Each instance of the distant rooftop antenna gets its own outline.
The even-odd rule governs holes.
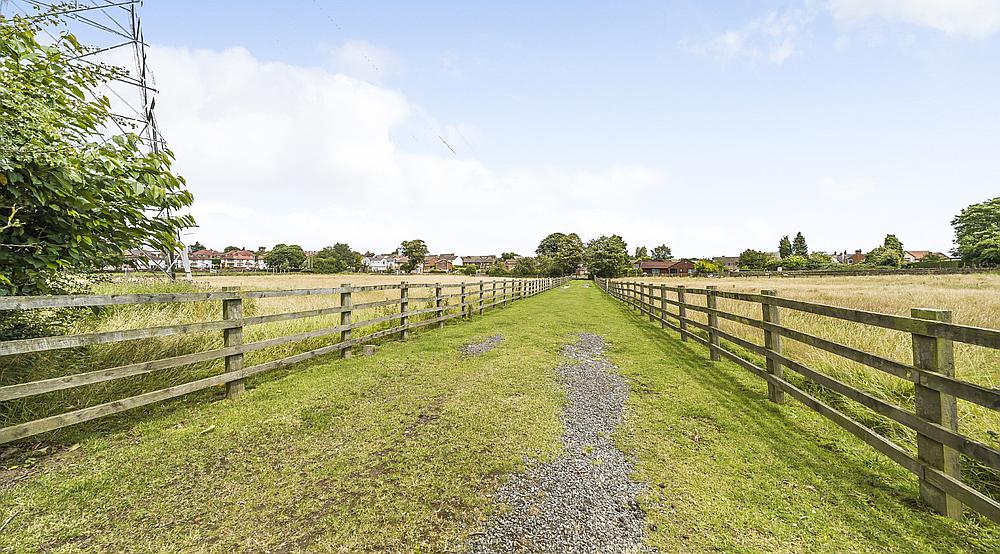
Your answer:
[[[158,127],[155,115],[156,94],[155,79],[147,63],[146,48],[139,13],[143,0],[77,0],[69,2],[48,2],[37,0],[0,0],[0,14],[16,14],[31,17],[40,11],[63,17],[72,32],[93,47],[92,51],[77,57],[75,61],[86,64],[96,64],[94,58],[112,51],[131,49],[134,61],[125,73],[95,92],[105,93],[114,99],[113,104],[117,106],[110,119],[121,134],[133,133],[137,135],[147,152],[159,152],[166,148],[166,143]],[[174,280],[180,270],[188,281],[192,278],[186,247],[178,233],[178,250],[163,252],[163,263],[153,259],[148,259],[148,268],[161,271]],[[164,208],[156,215],[169,218],[170,208]],[[56,38],[46,31],[52,39]]]

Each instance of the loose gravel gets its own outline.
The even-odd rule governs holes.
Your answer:
[[[551,462],[534,466],[525,473],[512,476],[499,490],[495,500],[510,509],[498,509],[483,531],[472,536],[469,545],[472,553],[525,552],[581,553],[645,552],[643,545],[644,519],[637,497],[646,487],[629,479],[634,465],[611,441],[612,433],[623,418],[623,408],[629,388],[625,380],[612,370],[618,369],[602,358],[605,345],[601,336],[580,333],[578,343],[566,347],[565,355],[577,363],[560,366],[557,371],[569,396],[563,415],[566,430],[562,437],[563,455]]]
[[[496,348],[503,339],[503,335],[495,335],[477,343],[471,343],[464,345],[459,349],[464,356],[476,356],[481,355]]]

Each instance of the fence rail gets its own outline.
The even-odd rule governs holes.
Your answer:
[[[708,347],[711,361],[726,358],[768,382],[768,399],[781,404],[786,393],[813,409],[916,475],[919,481],[921,498],[939,513],[959,520],[965,505],[1000,524],[1000,503],[961,480],[960,454],[975,460],[994,470],[1000,470],[1000,451],[958,432],[957,399],[971,402],[992,410],[1000,410],[1000,391],[955,378],[953,342],[1000,349],[1000,331],[952,323],[950,311],[914,308],[909,317],[864,311],[783,298],[768,289],[756,294],[717,291],[716,287],[701,288],[598,279],[599,288],[668,328],[678,332],[682,341],[693,340]],[[905,364],[782,325],[781,314],[785,309],[909,333],[913,348],[913,364]],[[915,408],[912,412],[794,360],[782,350],[782,338],[796,341],[914,383]],[[917,456],[788,381],[784,375],[785,368],[916,432]],[[718,309],[718,298],[760,305],[760,320]],[[719,318],[761,330],[762,345],[719,328]],[[722,340],[765,358],[765,368],[723,344]],[[688,295],[706,296],[705,305],[688,303]],[[706,314],[707,323],[686,316],[689,310]]]
[[[248,377],[333,353],[349,358],[353,347],[391,336],[406,340],[411,330],[429,326],[440,328],[449,320],[457,318],[471,319],[475,314],[541,293],[564,283],[568,278],[509,279],[469,283],[410,283],[306,289],[257,291],[222,290],[218,292],[149,294],[0,297],[0,310],[18,310],[217,301],[221,303],[223,320],[104,332],[35,338],[0,342],[0,357],[201,332],[222,331],[224,347],[47,379],[0,386],[0,403],[218,359],[226,361],[223,373],[130,397],[0,428],[0,444],[51,431],[216,386],[225,385],[228,398],[239,396]],[[243,316],[243,300],[311,295],[339,297],[339,306],[248,317]],[[251,325],[339,314],[341,324],[248,343],[243,343],[243,330]],[[339,342],[249,367],[243,367],[243,354],[300,341],[339,334]],[[354,293],[400,290],[398,298],[353,304]],[[396,312],[360,321],[352,321],[352,314],[367,309],[397,306]],[[395,323],[390,327],[361,336],[353,336],[351,331],[385,323]],[[410,296],[411,289],[431,289],[431,294],[418,297]],[[460,289],[457,293],[444,293],[446,289]],[[459,303],[449,304],[451,298],[459,298]],[[410,319],[431,314],[430,318]]]

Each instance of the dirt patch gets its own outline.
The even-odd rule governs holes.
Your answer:
[[[468,357],[478,356],[490,351],[497,347],[503,339],[503,335],[494,335],[482,341],[474,343],[469,343],[462,346],[460,350],[463,356]]]

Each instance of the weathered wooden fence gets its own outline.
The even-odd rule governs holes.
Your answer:
[[[413,329],[432,325],[439,329],[450,319],[472,317],[489,309],[538,294],[564,283],[569,278],[540,278],[441,284],[414,283],[309,289],[253,291],[226,290],[215,292],[105,295],[72,295],[0,298],[0,310],[30,310],[35,309],[216,301],[221,303],[222,320],[116,331],[44,337],[0,342],[0,357],[212,331],[222,331],[224,344],[222,348],[46,379],[0,386],[0,403],[213,360],[224,359],[223,373],[130,397],[0,428],[0,444],[99,418],[223,384],[229,398],[243,392],[245,380],[249,377],[338,351],[344,357],[350,357],[353,347],[391,336],[405,340]],[[309,295],[339,297],[339,306],[301,311],[244,317],[243,300]],[[273,322],[325,316],[339,313],[339,325],[248,343],[243,342],[243,332],[246,327]],[[243,365],[245,353],[316,338],[339,335],[339,342],[249,367]],[[373,302],[353,303],[354,293],[399,290],[398,297]],[[367,308],[398,307],[393,313],[366,320],[352,320],[352,314]],[[394,322],[393,326],[361,336],[352,336],[352,330]],[[431,289],[433,294],[421,297],[410,296],[413,289]]]
[[[708,347],[711,360],[729,359],[767,382],[769,400],[782,403],[786,393],[827,418],[917,476],[922,497],[936,512],[957,519],[962,516],[963,504],[1000,524],[1000,503],[961,480],[960,454],[974,459],[995,470],[1000,470],[1000,451],[958,432],[957,398],[994,410],[1000,409],[1000,391],[956,379],[952,343],[959,342],[995,349],[1000,348],[1000,331],[954,324],[949,311],[913,308],[910,317],[877,313],[783,298],[768,289],[758,294],[719,291],[716,287],[699,288],[599,279],[597,284],[609,294],[648,315],[651,320],[680,333],[681,340],[693,340]],[[915,408],[913,412],[806,366],[783,353],[782,338],[796,341],[914,383]],[[781,322],[781,311],[791,310],[912,334],[913,364],[905,364],[785,326]],[[917,456],[784,379],[784,367],[916,432]],[[718,309],[718,299],[728,299],[760,305],[760,320]],[[761,345],[720,329],[719,318],[761,330]],[[765,368],[731,351],[722,340],[763,357]],[[688,317],[688,310],[705,313],[707,323]],[[705,305],[688,302],[688,295],[705,295]]]

